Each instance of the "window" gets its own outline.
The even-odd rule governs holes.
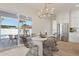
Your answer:
[[[9,12],[2,11],[0,10],[0,50],[6,49],[5,48],[13,48],[13,47],[17,47],[17,45],[19,45],[20,44],[20,39],[19,39],[20,38],[20,35],[23,35],[23,34],[26,35],[26,32],[28,35],[31,35],[32,34],[32,18],[31,17],[26,17],[26,16],[20,15],[20,16],[19,15],[17,16],[17,14],[14,14],[14,13],[9,13]],[[20,17],[18,18],[18,16]]]

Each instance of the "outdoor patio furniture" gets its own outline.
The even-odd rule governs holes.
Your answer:
[[[9,43],[11,43],[13,44],[15,41],[17,46],[17,42],[18,36],[17,35],[9,35]]]

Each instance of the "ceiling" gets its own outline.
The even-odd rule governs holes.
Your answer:
[[[48,8],[55,8],[55,11],[58,12],[62,11],[66,11],[70,9],[73,10],[71,9],[75,10],[73,9],[79,9],[79,7],[76,7],[76,5],[79,5],[79,3],[48,3]],[[41,11],[39,10],[44,7],[44,3],[26,3],[28,4],[23,4],[27,6],[27,8],[31,8],[29,9],[35,12]]]
[[[4,6],[6,7],[4,8],[8,7],[9,10],[9,6],[10,7],[13,7],[11,8],[10,9],[14,10],[14,9],[18,10],[17,9],[24,11],[23,12],[27,10],[28,14],[30,10],[30,12],[38,13],[40,10],[41,9],[44,7],[44,3],[2,3],[1,5],[0,3],[0,8]],[[73,10],[71,9],[75,10],[73,9],[79,9],[79,7],[75,7],[75,5],[79,5],[79,3],[48,3],[48,8],[55,8],[56,13],[57,12],[66,11],[70,9]],[[16,6],[16,7],[15,8],[15,6]]]

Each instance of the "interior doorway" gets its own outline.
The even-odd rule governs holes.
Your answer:
[[[58,40],[68,42],[69,40],[69,24],[67,23],[63,23],[61,24],[57,24],[57,38]]]

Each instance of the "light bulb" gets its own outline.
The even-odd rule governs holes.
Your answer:
[[[43,9],[41,9],[41,12],[43,12]]]
[[[45,9],[48,11],[48,8]]]

